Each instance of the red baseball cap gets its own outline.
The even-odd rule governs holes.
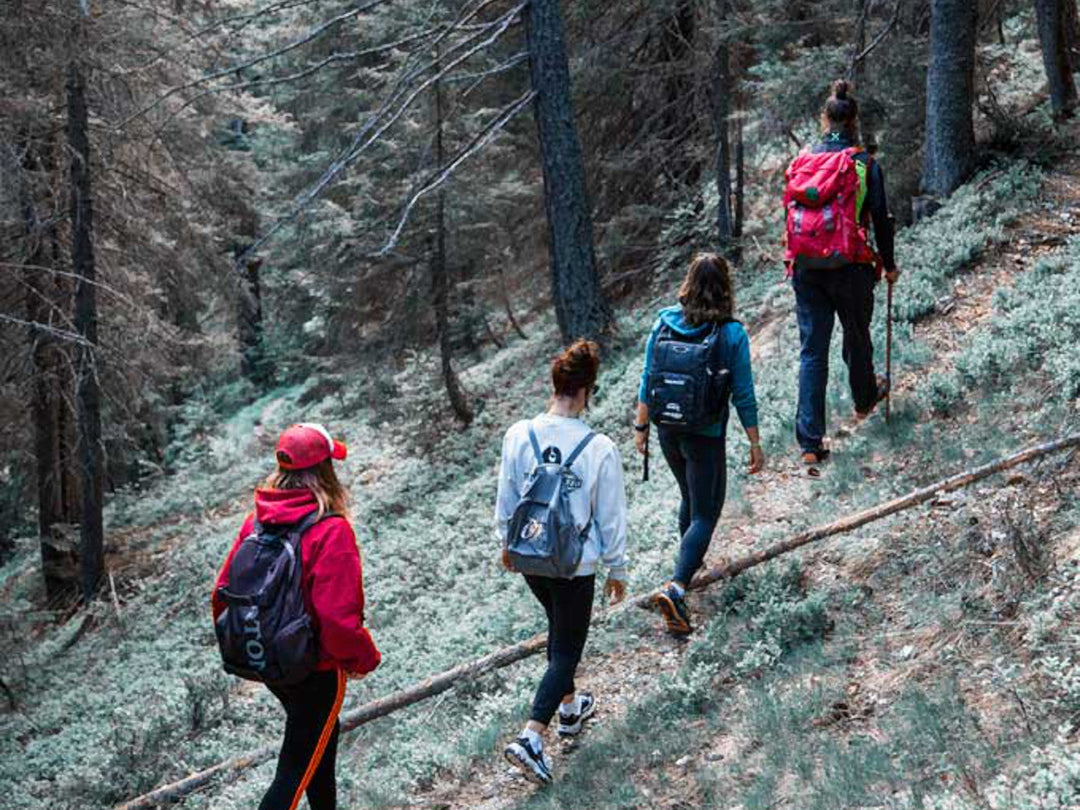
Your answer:
[[[299,423],[291,426],[282,433],[279,439],[276,452],[277,462],[281,468],[289,470],[303,469],[316,465],[329,458],[344,460],[347,455],[347,448],[344,443],[334,440],[323,425],[316,423]]]

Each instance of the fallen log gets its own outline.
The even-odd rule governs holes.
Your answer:
[[[957,490],[995,474],[1035,459],[1080,446],[1080,433],[1041,444],[939,481],[882,504],[798,534],[778,544],[709,570],[692,581],[690,589],[702,589],[722,579],[729,579],[744,571],[811,543],[853,530],[925,502],[942,493]],[[446,691],[455,685],[537,654],[545,649],[547,634],[538,634],[526,640],[432,676],[414,685],[363,705],[341,716],[341,731],[345,732]],[[115,810],[139,810],[178,800],[224,775],[235,774],[265,762],[276,755],[278,746],[263,746],[251,753],[233,758],[116,806]],[[656,594],[655,590],[626,601],[628,605],[649,606]]]

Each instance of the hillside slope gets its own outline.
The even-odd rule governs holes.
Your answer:
[[[1051,462],[1005,489],[991,486],[803,554],[798,574],[785,574],[787,562],[691,602],[711,622],[686,646],[665,638],[654,617],[638,612],[595,628],[581,681],[605,700],[597,727],[557,766],[566,777],[543,797],[507,775],[496,752],[519,724],[540,668],[532,659],[370,725],[342,739],[339,767],[344,807],[381,806],[411,799],[441,806],[504,806],[603,795],[607,806],[677,806],[691,796],[733,807],[846,806],[827,801],[848,772],[878,774],[855,791],[919,776],[922,793],[949,792],[967,779],[980,787],[1029,749],[1075,748],[1075,725],[1057,742],[1055,726],[1075,718],[1076,578],[1064,576],[1064,558],[1076,556],[1075,460]],[[269,394],[222,421],[210,399],[189,405],[180,472],[146,490],[118,498],[108,509],[114,600],[52,622],[39,603],[34,545],[28,538],[0,576],[6,654],[0,668],[14,703],[0,716],[0,808],[103,808],[226,757],[276,740],[282,719],[272,697],[222,674],[207,613],[208,586],[248,506],[250,489],[267,471],[278,429],[299,417],[325,421],[350,442],[347,470],[366,571],[370,622],[386,662],[372,677],[351,686],[346,709],[537,631],[540,614],[519,578],[501,573],[490,526],[500,434],[511,421],[544,408],[548,358],[558,342],[550,319],[525,323],[529,336],[485,357],[462,373],[465,387],[483,396],[483,410],[467,432],[447,420],[433,357],[415,354],[397,372],[330,376]],[[740,280],[741,316],[751,329],[770,470],[751,480],[742,471],[746,445],[734,427],[728,447],[733,480],[711,559],[742,552],[1021,445],[1077,427],[1080,260],[1080,163],[1072,153],[1043,171],[1023,163],[1003,163],[979,175],[934,217],[904,232],[898,252],[906,273],[897,295],[896,364],[900,389],[889,428],[878,418],[838,439],[836,460],[814,481],[795,462],[791,441],[797,347],[790,292],[777,273]],[[620,317],[620,338],[605,360],[589,422],[617,440],[628,475],[634,592],[645,591],[666,576],[674,551],[675,485],[659,462],[652,481],[642,485],[628,425],[643,341],[657,307],[670,300],[678,269],[656,280],[654,294]],[[995,723],[1013,735],[994,744],[1001,755],[936,771],[927,763],[902,764],[903,756],[939,750],[917,741],[940,739],[942,752],[958,750]],[[186,800],[184,807],[250,808],[273,771],[270,763]],[[850,411],[838,356],[831,385],[833,426]],[[970,674],[988,666],[988,691],[1021,697],[979,705]],[[1030,545],[1045,552],[1028,574],[1015,551]],[[846,754],[857,731],[862,759]],[[952,724],[936,731],[928,717]]]

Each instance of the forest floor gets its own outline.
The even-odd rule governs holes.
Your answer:
[[[802,589],[837,590],[836,584],[860,594],[859,610],[874,619],[851,621],[846,633],[832,627],[824,638],[832,656],[843,647],[842,661],[829,661],[813,673],[793,669],[793,680],[809,678],[819,691],[830,683],[837,699],[808,714],[793,735],[828,728],[842,739],[856,735],[889,738],[890,709],[904,702],[913,683],[931,683],[955,675],[958,653],[964,670],[982,674],[1001,666],[1001,639],[986,633],[987,624],[1010,628],[1011,658],[1029,667],[1038,647],[1022,637],[1015,603],[1003,607],[1008,617],[997,621],[973,621],[957,603],[928,616],[906,559],[919,556],[914,544],[932,543],[940,554],[958,553],[959,560],[938,559],[939,590],[948,593],[947,575],[971,589],[965,598],[1023,600],[1020,594],[991,593],[1000,587],[1027,590],[1037,578],[1050,576],[1057,584],[1054,600],[1075,612],[1080,602],[1080,530],[1050,536],[1051,516],[1073,505],[1062,493],[1080,485],[1080,460],[1075,452],[1064,463],[1053,459],[1033,473],[1018,472],[999,482],[943,498],[854,537],[830,541],[801,553]],[[1041,194],[1046,204],[1011,223],[1001,249],[966,268],[938,303],[936,312],[913,325],[913,337],[931,349],[935,369],[952,368],[971,335],[997,316],[993,297],[1044,258],[1080,235],[1080,157],[1073,154],[1046,177]],[[762,749],[770,746],[743,717],[760,713],[757,691],[746,680],[728,676],[717,681],[711,699],[724,702],[722,729],[710,728],[709,713],[672,719],[691,743],[666,752],[663,734],[653,740],[656,750],[624,754],[640,768],[610,774],[613,796],[621,779],[633,782],[645,807],[702,807],[708,793],[702,782],[734,774],[744,788],[760,778]],[[549,731],[548,748],[557,778],[577,766],[576,757],[598,728],[610,727],[616,749],[630,709],[652,695],[662,707],[665,691],[684,665],[689,644],[664,632],[657,614],[642,632],[626,634],[630,642],[607,652],[587,651],[577,682],[599,698],[597,714],[580,737],[563,741]],[[770,458],[768,470],[745,484],[743,497],[753,505],[752,520],[728,510],[717,527],[705,566],[715,566],[759,548],[760,526],[799,526],[807,504],[820,497],[823,482],[813,479],[792,451]],[[492,753],[454,772],[446,771],[413,800],[430,807],[505,810],[545,793]],[[848,446],[863,426],[851,417],[834,426],[832,447],[835,454],[858,454],[859,475],[870,481],[884,473],[907,481],[925,460],[921,447]],[[1001,729],[1023,706],[1016,689],[994,693],[979,679],[958,687],[974,729]],[[772,312],[749,326],[755,369],[777,355],[777,343],[792,336]],[[715,596],[689,595],[697,633],[711,623],[731,621],[731,606]],[[914,396],[926,377],[924,367],[894,374],[894,401]],[[1012,573],[1021,581],[1004,587],[970,570],[973,561],[984,566],[1036,566]],[[936,442],[960,435],[972,415],[968,410],[934,424]],[[799,790],[790,785],[774,785],[762,807],[798,807]],[[1049,541],[1039,561],[1007,561],[1026,540]],[[975,773],[954,774],[946,767],[940,777],[945,783],[958,778],[969,798],[983,799]],[[550,804],[603,807],[606,803],[574,791],[577,781]],[[1004,413],[995,428],[1023,433]],[[1034,518],[1038,528],[1016,524],[1015,510]],[[1075,637],[1068,642],[1073,666],[1080,660]],[[894,797],[878,796],[873,806],[889,806]],[[626,735],[629,749],[642,740]],[[763,677],[761,671],[750,671],[750,681]],[[581,766],[595,768],[595,758]]]
[[[578,682],[600,699],[598,715],[572,745],[552,741],[557,784],[540,792],[509,771],[500,750],[521,725],[542,665],[535,657],[359,729],[340,742],[339,771],[342,806],[510,807],[515,806],[800,808],[893,807],[939,795],[995,810],[1025,806],[995,799],[1002,773],[1023,786],[1028,760],[1079,768],[1080,682],[1076,679],[1080,461],[1075,453],[1016,472],[808,549],[691,597],[698,630],[685,642],[666,636],[656,615],[635,609],[611,615],[600,605]],[[277,430],[301,413],[343,432],[351,447],[346,468],[365,565],[369,620],[385,661],[371,677],[351,685],[346,710],[537,632],[540,612],[517,577],[501,574],[490,528],[499,440],[508,423],[542,408],[555,329],[547,317],[525,320],[528,335],[461,368],[463,381],[483,402],[472,428],[459,431],[447,414],[432,356],[409,356],[395,374],[324,374],[235,408],[217,391],[185,413],[179,472],[138,492],[116,496],[108,508],[110,599],[76,615],[42,603],[32,538],[0,573],[0,632],[6,653],[0,667],[9,700],[0,715],[0,808],[104,808],[280,737],[281,711],[264,690],[222,674],[207,614],[208,587],[266,467]],[[878,415],[855,427],[838,355],[829,387],[835,457],[812,479],[800,464],[791,437],[798,345],[789,291],[776,274],[740,280],[740,304],[751,333],[769,467],[760,477],[744,473],[746,444],[733,421],[729,437],[730,496],[708,562],[733,557],[1078,425],[1080,302],[1080,158],[1073,143],[1042,171],[1020,161],[1002,161],[956,194],[938,214],[901,234],[892,425]],[[652,482],[640,483],[629,423],[643,341],[658,305],[669,301],[680,270],[673,267],[619,317],[623,335],[605,359],[589,422],[615,438],[628,473],[633,593],[645,592],[668,575],[677,541],[673,529],[678,490],[658,457]],[[184,808],[253,807],[274,766],[269,763],[185,799]]]

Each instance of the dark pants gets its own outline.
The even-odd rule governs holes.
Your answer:
[[[689,584],[694,574],[702,565],[726,497],[726,453],[725,438],[675,432],[661,427],[658,432],[662,452],[678,483],[681,494],[679,517],[679,529],[682,537],[674,579],[685,586]]]
[[[336,810],[336,781],[335,774],[336,752],[339,729],[338,717],[345,692],[346,677],[337,671],[316,672],[297,684],[269,687],[286,710],[285,732],[273,782],[260,803],[259,810],[295,810],[305,790],[311,810]]]
[[[826,395],[830,342],[835,319],[839,318],[843,331],[843,359],[848,368],[852,395],[856,410],[868,411],[877,399],[878,392],[873,362],[873,348],[870,331],[874,305],[875,270],[869,265],[851,265],[839,269],[817,270],[796,270],[793,280],[801,345],[798,405],[796,423],[797,440],[804,452],[821,449],[826,429]]]
[[[554,715],[562,698],[575,691],[574,676],[585,645],[591,619],[595,579],[594,575],[564,579],[531,575],[525,575],[526,582],[543,607],[548,619],[547,656],[548,666],[535,695],[530,719],[546,726]]]

